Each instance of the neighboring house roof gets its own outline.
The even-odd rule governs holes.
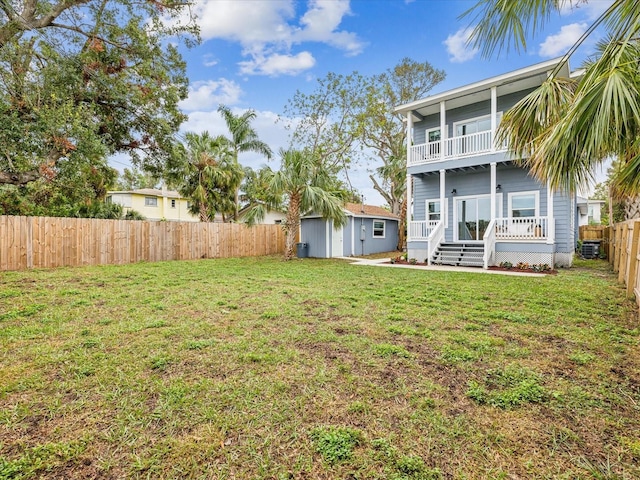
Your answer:
[[[554,69],[561,62],[563,58],[556,58],[550,60],[476,82],[427,97],[395,108],[394,112],[405,114],[413,112],[423,116],[438,113],[440,109],[440,102],[447,101],[447,110],[469,104],[471,99],[475,102],[490,99],[490,92],[492,87],[499,87],[499,95],[504,95],[529,88],[539,87],[548,76],[548,72]],[[560,76],[569,77],[570,73],[566,61],[560,68]]]
[[[369,217],[384,218],[395,219],[397,220],[401,217],[381,207],[357,203],[349,203],[351,202],[345,204],[344,209],[348,212],[346,213],[357,217],[364,216]]]
[[[584,197],[579,196],[578,195],[576,200],[578,205],[580,205],[585,204],[583,205],[592,204],[604,204],[605,202],[604,200],[594,199],[588,199]]]
[[[135,194],[147,196],[152,196],[172,198],[183,198],[177,191],[169,190],[164,191],[160,189],[144,188],[146,189],[140,189],[124,191],[108,191],[108,194]]]

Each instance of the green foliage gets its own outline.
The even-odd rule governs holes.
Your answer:
[[[199,216],[201,222],[212,222],[217,213],[221,213],[224,219],[230,218],[235,210],[235,193],[242,180],[244,173],[234,157],[233,147],[225,136],[211,137],[208,131],[198,134],[190,132],[185,134],[185,145],[181,148],[180,163],[174,165],[172,169],[168,174],[171,180],[179,185],[179,191],[186,198],[190,200],[190,213]]]
[[[544,388],[540,384],[540,378],[536,373],[524,368],[512,366],[502,369],[494,369],[488,371],[483,385],[474,381],[469,382],[469,387],[466,395],[479,403],[505,409],[517,407],[525,403],[540,403],[546,400],[547,395]]]
[[[511,148],[541,181],[549,181],[553,188],[575,191],[590,184],[594,168],[608,158],[619,158],[620,165],[610,183],[612,198],[622,199],[640,194],[640,99],[637,94],[640,76],[636,61],[640,54],[640,46],[637,40],[640,33],[640,3],[630,1],[619,1],[613,3],[598,17],[565,55],[560,64],[539,87],[505,113],[501,122],[498,141],[508,140]],[[548,0],[509,2],[498,0],[481,0],[463,15],[472,17],[474,25],[471,41],[474,46],[482,47],[483,53],[489,55],[504,47],[526,48],[527,37],[534,35],[546,23],[553,13],[561,12],[564,2]],[[575,50],[598,28],[605,28],[607,35],[596,45],[596,53],[584,63],[584,73],[577,79],[559,78],[561,68]]]
[[[21,22],[16,22],[4,16],[0,21],[0,115],[3,119],[0,129],[0,144],[3,150],[0,160],[0,182],[23,186],[40,179],[52,180],[67,174],[105,165],[107,156],[117,153],[129,154],[133,161],[159,173],[173,157],[174,138],[185,115],[180,112],[177,103],[188,95],[184,63],[174,43],[182,39],[190,45],[197,28],[177,26],[172,20],[188,12],[181,2],[162,5],[150,2],[135,3],[125,0],[106,2],[73,0],[60,3],[54,8],[49,2],[38,0],[32,3],[19,1],[11,6],[21,13]]]
[[[332,465],[338,463],[351,459],[354,449],[363,442],[363,434],[358,430],[347,427],[339,427],[327,426],[325,427],[317,427],[310,432],[310,437],[314,444],[316,452],[320,454],[326,462]]]

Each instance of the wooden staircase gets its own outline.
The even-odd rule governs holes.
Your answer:
[[[449,243],[443,242],[438,247],[432,257],[432,264],[475,267],[483,268],[484,264],[483,258],[484,252],[484,248],[483,244],[471,243]]]

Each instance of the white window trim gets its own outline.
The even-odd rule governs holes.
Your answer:
[[[448,226],[448,214],[449,206],[448,198],[445,197],[444,208],[441,206],[440,216],[441,214],[441,220],[444,220],[444,227],[447,228]],[[428,206],[430,202],[440,202],[440,198],[438,197],[436,198],[426,199],[425,204],[425,221],[429,221],[429,211]]]
[[[483,115],[462,120],[452,123],[453,137],[457,137],[456,132],[458,125],[474,122],[485,119],[491,119],[491,114],[486,114],[488,115]],[[496,114],[496,128],[500,125],[503,114],[503,111],[497,111]],[[491,131],[491,128],[488,130],[486,131]]]
[[[386,238],[386,221],[381,219],[374,219],[372,222],[372,238],[377,239],[382,239]],[[375,223],[377,222],[382,222],[382,235],[376,235],[375,233],[376,229],[375,228]]]
[[[174,210],[177,206],[177,200],[175,199],[170,199],[170,202],[171,208],[174,208]]]
[[[513,196],[534,195],[535,201],[535,213],[534,217],[540,217],[540,193],[537,189],[533,191],[528,191],[508,192],[508,218],[512,218],[512,200]],[[527,218],[526,216],[521,218]]]
[[[444,140],[446,137],[446,128],[444,133],[443,131],[442,133],[440,125],[436,127],[428,128],[425,131],[425,143],[430,143],[429,140],[429,133],[436,131],[440,131],[440,141]]]

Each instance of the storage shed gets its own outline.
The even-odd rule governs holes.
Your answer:
[[[310,214],[302,217],[300,242],[307,244],[307,253],[309,257],[328,258],[346,256],[356,256],[393,251],[397,249],[399,221],[399,216],[388,211],[381,207],[352,203],[347,203],[344,208],[348,223],[344,227],[333,228],[333,221],[324,219],[318,214]]]

